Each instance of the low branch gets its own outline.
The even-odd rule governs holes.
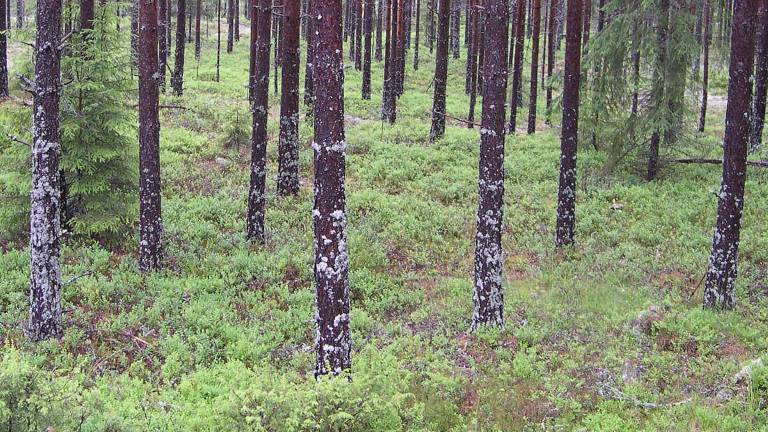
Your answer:
[[[88,271],[84,273],[73,277],[62,283],[62,286],[67,286],[73,283],[79,279],[88,276],[93,275],[93,271]]]
[[[31,144],[22,140],[15,136],[11,135],[6,135],[7,139],[12,142],[24,145],[31,148]]]
[[[674,159],[666,160],[663,162],[671,163],[694,164],[713,164],[720,165],[724,162],[720,159],[698,158],[684,158],[682,159]],[[768,168],[768,160],[759,160],[757,161],[747,161],[746,164],[750,166],[764,168]]]
[[[447,118],[456,121],[472,125],[476,125],[476,123],[475,122],[471,122],[465,119],[460,118],[449,115],[445,113],[442,113],[438,111],[433,111],[433,113],[436,113],[442,115]]]
[[[673,407],[686,404],[691,402],[690,398],[671,403],[654,403],[641,401],[632,395],[629,395],[607,384],[603,384],[602,388],[599,392],[602,396],[621,401],[631,404],[636,407],[646,409],[655,409]]]

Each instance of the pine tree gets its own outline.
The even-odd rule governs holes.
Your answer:
[[[8,28],[7,15],[5,12],[8,0],[0,0],[0,6],[2,6],[2,12],[0,18],[0,99],[9,96],[8,79],[8,67],[7,44],[7,32]]]
[[[270,56],[271,21],[271,0],[253,0],[257,5],[256,11],[257,23],[257,33],[255,50],[251,50],[251,56],[255,55],[254,83],[252,107],[251,164],[250,182],[247,214],[246,235],[249,240],[261,243],[265,242],[264,214],[265,216],[266,162],[268,104]]]
[[[768,93],[768,0],[759,0],[759,10],[757,15],[758,29],[756,36],[758,40],[756,48],[756,60],[755,90],[752,114],[752,119],[751,150],[755,151],[761,146],[764,126],[764,122],[766,110],[766,97]]]
[[[316,0],[313,27],[315,31],[314,50],[317,63],[325,66],[314,71],[315,88],[317,94],[313,144],[315,173],[313,216],[314,232],[314,276],[316,288],[316,338],[315,347],[316,357],[315,376],[329,374],[338,375],[351,368],[351,345],[349,307],[348,257],[346,232],[345,177],[344,95],[343,88],[344,74],[342,61],[341,0]]]
[[[314,101],[314,83],[313,74],[314,52],[314,31],[313,26],[314,20],[310,19],[307,22],[307,51],[305,69],[304,94],[304,103],[311,113],[312,112]],[[307,8],[311,16],[314,13],[313,2],[317,0],[307,0]]]
[[[731,310],[735,304],[734,292],[737,268],[741,218],[743,209],[746,174],[746,161],[749,142],[750,124],[749,117],[752,92],[752,78],[754,62],[756,21],[754,12],[758,4],[758,0],[744,0],[734,2],[733,25],[731,35],[731,48],[724,148],[723,171],[720,191],[718,197],[717,221],[704,288],[704,307]]]
[[[479,17],[481,9],[481,0],[474,0],[470,10],[471,16],[471,38],[470,47],[468,51],[468,86],[470,99],[469,100],[469,108],[467,120],[467,124],[468,128],[474,128],[476,98],[478,87],[478,51],[480,50],[479,23]]]
[[[199,60],[201,53],[201,24],[202,4],[202,0],[196,0],[195,9],[195,48],[194,55],[195,53],[195,58]],[[235,11],[235,15],[237,14]]]
[[[228,28],[227,37],[227,46],[226,53],[232,53],[233,49],[234,39],[234,15],[238,13],[234,9],[234,0],[227,0],[227,24]],[[254,2],[258,0],[250,0]]]
[[[59,264],[60,252],[60,193],[59,166],[61,151],[59,128],[60,70],[61,13],[62,7],[60,0],[38,0],[36,15],[35,87],[33,105],[32,180],[32,187],[30,195],[30,279],[28,336],[35,341],[61,336],[61,280]]]
[[[501,241],[503,217],[504,174],[505,114],[508,68],[507,48],[509,7],[506,0],[486,0],[484,3],[486,15],[485,22],[486,37],[484,50],[486,54],[482,115],[479,172],[478,183],[479,199],[476,223],[475,249],[474,308],[471,326],[473,330],[482,325],[495,327],[503,325],[502,265],[502,248]]]
[[[177,0],[176,40],[175,57],[174,72],[172,78],[172,82],[173,94],[180,97],[183,93],[184,56],[185,44],[185,18],[186,0]]]
[[[581,65],[582,1],[578,0],[568,0],[566,47],[566,55],[564,80],[562,129],[556,234],[555,243],[557,247],[574,243],[575,221],[576,165],[578,138],[579,101]]]
[[[16,25],[17,29],[22,29],[24,24],[25,18],[25,5],[24,0],[17,0],[16,4],[17,20]]]
[[[299,0],[283,0],[283,7],[282,84],[279,147],[279,163],[277,181],[277,191],[279,195],[297,195],[299,190],[299,115],[298,111],[299,105]]]
[[[362,0],[365,2],[364,13],[364,42],[363,65],[362,95],[362,99],[367,100],[371,99],[371,66],[372,36],[374,13],[374,0]]]
[[[443,136],[445,129],[446,92],[448,57],[448,23],[450,11],[449,8],[450,0],[439,0],[438,17],[438,28],[437,49],[434,82],[434,92],[432,114],[432,124],[430,134],[430,142],[433,142]]]
[[[516,132],[517,120],[517,109],[520,104],[521,98],[523,63],[523,53],[525,45],[524,30],[525,32],[526,0],[517,0],[517,4],[515,18],[515,34],[514,59],[512,89],[512,95],[510,99],[510,117],[508,127],[508,132],[513,135]]]
[[[385,12],[384,7],[386,0],[377,0],[377,6],[378,12],[376,15],[376,26],[375,49],[375,55],[374,57],[376,61],[382,61],[383,58],[382,53],[382,26],[383,16]]]
[[[529,98],[528,123],[527,134],[534,134],[536,130],[537,107],[538,67],[539,42],[541,14],[541,0],[532,0],[531,9],[531,26],[532,30],[531,55],[530,89]]]
[[[420,18],[421,0],[416,0],[415,34],[414,53],[413,62],[413,66],[414,70],[418,70],[419,62],[419,54],[420,32]]]
[[[165,93],[166,72],[168,60],[169,40],[168,36],[170,23],[169,18],[169,7],[168,0],[159,0],[158,7],[158,25],[159,59],[160,87],[162,92]]]
[[[703,27],[704,25],[702,44],[703,42],[703,58],[702,93],[700,115],[698,126],[699,132],[703,132],[705,128],[706,120],[708,97],[709,67],[711,36],[711,21],[709,0],[704,0],[703,21]]]

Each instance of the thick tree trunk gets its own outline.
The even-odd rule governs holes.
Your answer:
[[[362,97],[365,101],[371,99],[371,64],[372,36],[374,13],[374,0],[361,0],[365,2],[364,15],[364,43],[363,66]]]
[[[60,291],[61,283],[59,263],[60,251],[60,187],[59,164],[61,156],[61,147],[59,131],[59,102],[61,89],[60,74],[60,51],[58,47],[61,41],[60,23],[62,6],[60,0],[37,0],[36,23],[35,86],[33,106],[32,181],[30,197],[30,279],[28,336],[35,341],[62,336]]]
[[[257,7],[256,15],[258,22],[257,27],[256,50],[250,53],[256,54],[252,113],[252,122],[250,183],[248,200],[246,236],[249,240],[261,243],[265,241],[264,217],[265,213],[266,160],[267,138],[268,101],[270,62],[271,0],[253,0]]]
[[[311,112],[314,104],[314,80],[313,76],[314,52],[314,19],[308,19],[307,24],[307,50],[305,70],[304,104]],[[307,0],[307,8],[310,17],[314,15],[314,2],[318,0]]]
[[[341,7],[340,0],[317,0],[316,13],[313,17],[316,32],[315,47],[316,62],[325,66],[315,71],[315,87],[317,91],[317,106],[314,131],[315,135],[313,144],[315,172],[313,219],[314,224],[314,273],[316,289],[316,359],[315,376],[343,373],[351,368],[351,341],[349,325],[349,303],[348,256],[346,232],[345,185],[345,151],[343,82],[344,74],[342,62]]]
[[[757,35],[759,35],[758,42],[756,48],[756,64],[755,91],[752,114],[751,151],[755,151],[761,146],[764,126],[764,122],[766,110],[766,96],[768,92],[768,0],[759,0],[761,13],[758,14],[759,20]]]
[[[185,18],[186,0],[177,0],[177,12],[175,57],[174,72],[172,78],[172,88],[174,96],[181,96],[183,93],[184,57],[185,43]]]
[[[537,92],[538,78],[537,80],[540,26],[541,6],[541,0],[532,0],[532,11],[531,15],[532,23],[531,62],[529,108],[528,117],[528,125],[527,132],[529,135],[536,133],[537,105]]]
[[[94,14],[94,0],[80,0],[80,30],[93,30]]]
[[[165,81],[169,47],[166,36],[167,35],[169,23],[168,18],[168,5],[167,0],[158,0],[158,51],[159,49],[158,56],[159,60],[158,69],[160,76],[159,81],[162,92],[165,92]]]
[[[563,107],[561,146],[556,231],[555,243],[556,247],[573,244],[575,231],[576,165],[578,138],[579,94],[580,89],[582,14],[583,9],[582,0],[568,0],[565,65],[564,78]]]
[[[525,43],[525,32],[526,0],[518,0],[515,23],[516,27],[515,31],[514,64],[513,70],[512,93],[509,104],[510,108],[510,118],[508,126],[508,132],[513,135],[516,131],[517,110],[522,98],[521,94],[522,84],[523,60],[523,54]]]
[[[755,43],[754,33],[756,26],[755,12],[759,0],[743,0],[735,2],[731,40],[731,49],[724,149],[723,172],[718,202],[717,221],[704,289],[704,307],[731,310],[735,304],[734,291],[737,268],[741,218],[743,209],[746,172],[746,161],[749,142],[750,124],[749,118],[752,89],[751,79],[753,71]]]
[[[448,31],[450,15],[450,0],[439,0],[438,13],[438,32],[436,62],[434,80],[434,92],[432,114],[432,122],[430,134],[430,142],[433,142],[443,136],[445,131],[446,113],[446,89],[447,77],[449,36]]]
[[[195,15],[195,50],[194,52],[196,60],[200,58],[201,50],[201,27],[200,29],[201,22],[202,4],[202,0],[196,0]]]
[[[158,51],[158,12],[156,0],[140,0],[139,5],[139,94],[140,197],[140,226],[139,267],[141,271],[152,271],[161,268],[162,252],[161,188],[160,171],[159,140],[160,127],[159,114]]]
[[[706,120],[708,97],[709,65],[709,53],[711,41],[711,15],[709,3],[709,0],[704,0],[704,7],[703,16],[704,24],[703,43],[704,47],[703,49],[702,96],[699,123],[698,128],[699,132],[703,132],[706,124]]]
[[[0,4],[2,8],[0,19],[0,99],[9,96],[8,77],[8,67],[7,44],[7,36],[8,24],[6,11],[8,0],[0,0]]]
[[[487,33],[484,50],[486,54],[484,69],[485,74],[483,100],[478,186],[479,200],[476,222],[474,294],[473,298],[474,308],[471,326],[473,330],[482,325],[500,327],[503,323],[502,264],[503,264],[501,238],[503,221],[505,114],[508,68],[507,46],[508,32],[508,16],[509,10],[507,0],[486,0],[484,4],[485,8],[485,29]]]
[[[234,16],[237,12],[234,9],[234,0],[227,0],[227,23],[228,27],[227,38],[227,45],[226,52],[230,54],[233,50],[234,40]],[[255,2],[259,0],[249,0]]]
[[[382,53],[382,28],[383,14],[385,13],[383,5],[384,5],[386,0],[377,0],[378,10],[376,21],[375,53],[374,57],[376,61],[382,61],[383,58]]]
[[[279,161],[277,183],[277,191],[279,195],[297,195],[299,190],[299,112],[299,66],[300,62],[299,45],[299,0],[283,0],[283,13],[282,72],[281,112],[279,145]]]

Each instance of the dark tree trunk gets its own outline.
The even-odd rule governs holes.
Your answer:
[[[80,0],[80,30],[93,30],[94,14],[94,0]]]
[[[174,96],[181,96],[183,93],[184,56],[185,44],[185,16],[186,0],[177,0],[177,12],[175,57],[174,72],[172,78],[172,88]]]
[[[165,0],[166,4],[166,36],[167,42],[166,51],[167,49],[165,64],[165,68],[169,70],[168,61],[172,48],[172,36],[173,32],[172,23],[172,9],[171,0]]]
[[[764,126],[764,122],[766,109],[766,96],[768,88],[768,0],[759,0],[761,13],[758,14],[759,19],[758,32],[759,37],[756,49],[756,64],[755,91],[752,116],[751,150],[755,151],[761,146]]]
[[[362,70],[362,51],[363,29],[364,25],[363,20],[363,0],[355,0],[356,13],[355,28],[355,51],[354,53],[355,69]]]
[[[30,196],[30,263],[29,322],[27,330],[30,339],[36,341],[62,336],[60,291],[61,283],[59,263],[60,253],[60,185],[59,164],[61,156],[61,147],[59,131],[59,102],[61,89],[60,74],[60,51],[58,47],[61,41],[60,25],[62,5],[59,0],[37,0],[36,23],[35,86],[33,105],[33,140],[31,152],[32,166],[32,186]]]
[[[508,68],[507,47],[509,10],[507,0],[486,0],[484,4],[486,38],[484,50],[486,54],[484,69],[485,74],[483,100],[478,187],[479,201],[476,221],[474,294],[473,298],[474,308],[471,327],[474,331],[480,325],[498,327],[503,325],[502,260],[502,248],[501,241],[503,218],[504,172],[505,114]]]
[[[159,142],[160,125],[159,120],[159,85],[157,77],[158,69],[158,12],[156,0],[140,0],[139,5],[139,134],[140,158],[140,226],[139,267],[141,271],[152,271],[161,268],[162,250],[161,188],[160,169]]]
[[[465,93],[469,96],[472,83],[473,58],[477,56],[474,53],[474,47],[473,30],[475,26],[473,24],[473,18],[475,14],[475,5],[477,0],[466,0],[467,5],[466,14],[466,34],[468,35],[469,39],[467,43],[467,57],[465,77]]]
[[[587,48],[589,43],[591,30],[592,12],[592,0],[587,0],[584,2],[585,14],[584,12],[583,36],[583,41],[582,41],[584,53],[582,55],[587,55]]]
[[[428,7],[427,38],[428,45],[430,54],[433,54],[434,45],[435,37],[434,39],[435,28],[435,22],[434,15],[435,11],[434,4],[436,0],[428,0]]]
[[[670,0],[660,0],[659,7],[657,33],[657,63],[655,68],[652,94],[659,110],[666,103],[663,96],[665,86],[668,42],[669,22]],[[653,132],[650,140],[646,179],[650,181],[654,180],[658,174],[659,154],[659,150],[661,138],[661,131],[657,129]]]
[[[22,28],[24,24],[25,12],[25,4],[24,0],[17,0],[16,6],[17,18],[16,26],[17,30]]]
[[[167,43],[168,41],[166,37],[168,30],[169,23],[168,18],[168,5],[167,0],[158,0],[158,39],[159,59],[158,70],[160,74],[159,82],[161,90],[165,93],[165,81],[169,46]]]
[[[281,63],[281,55],[282,27],[282,22],[281,15],[278,15],[277,19],[272,20],[272,27],[274,43],[274,60],[272,64],[274,76],[273,84],[275,96],[278,92],[278,67]],[[282,10],[282,0],[276,0],[272,6],[272,7],[280,11]]]
[[[138,45],[138,0],[131,0],[130,14],[131,12],[131,33],[130,37],[131,45],[131,52],[132,60],[135,64],[137,55]]]
[[[0,0],[0,5],[2,5],[2,13],[0,17],[0,99],[9,96],[8,77],[7,37],[8,24],[6,11],[7,5],[9,0]]]
[[[551,110],[553,86],[552,85],[552,78],[554,70],[556,42],[556,18],[558,14],[559,0],[551,0],[550,5],[548,28],[547,68],[547,75],[549,82],[546,86],[546,123],[551,125]]]
[[[473,0],[471,11],[471,15],[472,19],[471,24],[472,28],[471,33],[471,38],[468,62],[469,94],[469,108],[467,120],[467,128],[474,128],[474,120],[476,100],[477,91],[478,87],[477,83],[478,67],[478,55],[480,39],[479,36],[479,21],[480,9],[478,9],[480,0]]]
[[[298,112],[299,104],[299,66],[300,62],[299,45],[299,0],[283,0],[282,65],[282,71],[281,114],[279,144],[279,162],[277,184],[277,191],[279,195],[297,195],[299,190],[299,116]]]
[[[234,11],[234,0],[227,0],[227,24],[228,28],[227,37],[227,45],[226,52],[230,54],[233,50],[234,40],[234,16],[237,12]],[[259,0],[249,0],[254,2]]]
[[[384,11],[383,5],[386,0],[377,0],[378,9],[378,13],[376,19],[376,26],[375,49],[375,55],[374,57],[376,61],[382,61],[382,23]]]
[[[432,122],[430,134],[430,142],[433,142],[443,136],[445,131],[446,91],[448,59],[448,40],[449,36],[448,31],[450,15],[450,0],[439,0],[438,15],[438,31],[436,61],[434,80],[434,92],[432,114]]]
[[[256,76],[257,41],[258,27],[258,5],[256,0],[249,0],[249,3],[251,11],[249,15],[251,16],[250,29],[249,52],[249,67],[248,90],[248,99],[251,104],[253,104],[255,88]]]
[[[371,97],[371,62],[372,36],[374,13],[374,0],[362,0],[365,1],[364,16],[364,41],[363,70],[362,93],[362,98],[368,101]]]
[[[347,36],[345,37],[345,41],[349,40],[351,46],[348,52],[349,60],[354,61],[355,46],[356,40],[355,34],[357,14],[356,11],[356,6],[357,0],[347,0],[345,22]]]
[[[420,0],[416,0],[416,7],[415,30],[416,34],[415,35],[413,65],[414,70],[418,70],[419,62],[419,54],[420,32],[420,18],[421,2]]]
[[[477,61],[476,84],[478,87],[477,91],[483,94],[484,63],[485,49],[485,18],[486,14],[484,0],[477,0],[478,21],[478,25],[477,29],[478,33],[478,42],[476,50],[477,52]]]
[[[723,172],[718,202],[717,221],[704,289],[704,307],[730,310],[735,306],[734,289],[737,272],[738,253],[741,219],[743,208],[746,173],[746,161],[749,142],[750,124],[749,118],[752,89],[751,82],[754,62],[756,17],[754,13],[758,4],[758,0],[744,0],[735,2],[731,40],[731,49],[724,147]]]
[[[640,86],[640,35],[638,34],[639,28],[638,22],[635,22],[633,28],[633,41],[632,54],[633,76],[633,89],[631,109],[631,114],[635,117],[638,113],[639,94]]]
[[[316,360],[315,376],[343,373],[351,368],[351,341],[349,325],[349,301],[348,256],[346,232],[345,185],[345,151],[343,81],[341,18],[341,0],[317,0],[316,13],[312,15],[316,32],[315,53],[317,63],[325,66],[315,71],[315,87],[317,91],[317,107],[315,119],[314,156],[315,173],[313,218],[314,232],[314,273],[316,289]]]
[[[314,53],[314,19],[307,19],[307,50],[305,71],[304,105],[311,111],[314,104],[314,82],[313,75]],[[307,9],[309,12],[310,17],[314,15],[314,2],[318,0],[307,0]]]
[[[531,62],[529,107],[528,118],[528,123],[527,134],[533,134],[536,132],[537,104],[537,89],[538,79],[537,79],[540,26],[541,4],[541,0],[532,0],[532,7],[531,15],[532,23]]]
[[[261,243],[265,241],[264,217],[265,213],[266,159],[269,79],[270,65],[271,0],[253,0],[257,6],[256,15],[258,21],[257,28],[256,49],[250,53],[256,55],[252,110],[251,165],[250,182],[248,200],[246,237],[250,240]]]
[[[522,98],[521,94],[522,84],[523,60],[523,52],[525,44],[525,34],[526,0],[518,0],[515,23],[516,27],[515,31],[514,64],[513,71],[512,96],[510,99],[510,118],[508,126],[508,132],[513,135],[516,131],[517,110]]]
[[[557,247],[574,243],[575,226],[576,160],[577,156],[578,134],[579,100],[581,65],[581,51],[582,13],[583,9],[582,0],[568,0],[565,65],[564,78],[561,148],[557,212],[556,218],[557,222],[555,243]]]
[[[397,97],[401,96],[404,92],[405,66],[405,34],[404,3],[408,0],[398,0],[398,14],[396,15],[398,18],[397,23],[397,76]]]
[[[221,42],[221,0],[217,0],[217,45],[216,68],[216,82],[220,82],[220,64]]]
[[[188,20],[187,39],[187,43],[192,43],[193,41],[193,28],[192,30],[193,22],[193,13],[190,5],[190,9],[187,16]]]
[[[460,44],[461,22],[461,11],[460,2],[455,1],[452,5],[451,22],[451,30],[450,47],[454,59],[460,59]]]
[[[201,33],[200,28],[201,20],[202,4],[202,0],[196,0],[195,17],[195,50],[194,52],[196,60],[200,58],[201,50]]]
[[[711,41],[711,20],[709,0],[705,0],[704,3],[703,18],[704,22],[703,39],[703,49],[702,96],[699,123],[698,128],[699,132],[703,132],[706,124],[706,119],[708,96],[709,66],[709,52]]]
[[[393,17],[396,6],[396,0],[384,0],[387,7],[385,30],[386,35],[385,50],[384,81],[384,87],[382,105],[382,119],[390,124],[394,124],[396,120],[396,107],[394,66],[396,62],[395,55],[396,44],[394,40],[393,23]]]
[[[240,0],[235,0],[235,4],[233,13],[234,17],[234,37],[235,41],[239,41],[240,39],[240,19],[239,8]]]

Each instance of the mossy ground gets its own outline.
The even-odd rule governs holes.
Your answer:
[[[360,99],[361,72],[346,70],[347,158],[351,300],[354,349],[352,380],[313,380],[313,313],[311,217],[312,181],[311,125],[301,121],[301,193],[293,199],[274,196],[279,97],[270,91],[271,109],[266,246],[249,245],[243,236],[249,157],[247,140],[238,149],[224,144],[239,118],[239,129],[250,130],[246,96],[248,57],[246,32],[232,54],[222,53],[221,83],[214,82],[215,40],[207,39],[199,65],[189,44],[184,98],[165,97],[161,104],[185,107],[162,110],[161,157],[167,271],[143,276],[136,271],[135,235],[111,246],[75,239],[66,240],[62,260],[64,280],[90,272],[64,287],[65,338],[33,345],[23,337],[29,257],[22,243],[8,244],[0,256],[0,424],[12,430],[202,430],[435,430],[719,430],[741,431],[768,427],[763,400],[767,379],[736,385],[732,379],[745,362],[766,354],[768,323],[768,172],[749,169],[743,224],[736,311],[716,312],[701,310],[701,289],[714,223],[720,166],[666,165],[658,182],[643,182],[630,164],[611,174],[603,173],[606,156],[582,145],[579,157],[577,246],[560,254],[553,247],[559,149],[558,130],[543,127],[535,136],[516,135],[507,138],[504,249],[506,328],[469,334],[479,132],[452,120],[442,141],[428,144],[434,59],[422,45],[419,71],[408,65],[405,94],[398,102],[398,123],[392,127],[379,122],[382,63],[373,64],[373,99]],[[450,62],[447,111],[455,117],[466,117],[463,59]],[[724,111],[714,106],[702,146],[717,157]]]

